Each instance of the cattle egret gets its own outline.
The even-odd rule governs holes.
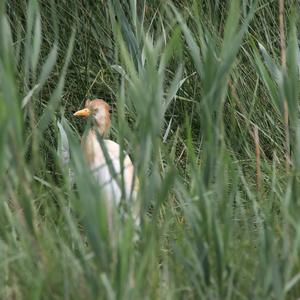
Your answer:
[[[103,99],[95,99],[93,100],[86,100],[85,104],[85,108],[74,113],[74,116],[81,117],[92,117],[91,126],[83,136],[82,141],[82,148],[85,159],[98,184],[100,185],[103,198],[106,202],[108,213],[109,226],[112,230],[112,219],[113,209],[119,205],[122,197],[126,200],[132,199],[131,207],[134,220],[136,225],[139,223],[137,206],[135,201],[137,189],[137,180],[135,177],[134,167],[130,158],[127,154],[123,154],[123,161],[121,162],[121,146],[114,141],[106,139],[110,125],[110,107]],[[123,176],[121,175],[123,166]],[[102,142],[100,144],[100,138]]]

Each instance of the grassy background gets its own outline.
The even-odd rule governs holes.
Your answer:
[[[300,136],[298,116],[300,55],[299,49],[298,1],[285,1],[284,27],[285,31],[287,69],[281,67],[279,9],[277,1],[219,1],[134,1],[33,1],[9,0],[0,3],[0,299],[297,299],[300,295],[299,251],[300,247],[299,200]],[[122,219],[117,212],[114,220],[116,231],[113,236],[107,231],[107,221],[99,189],[84,164],[79,144],[85,124],[73,117],[73,112],[82,107],[85,98],[104,98],[113,108],[111,139],[118,141],[130,154],[135,164],[140,181],[138,200],[142,204],[140,240],[133,244],[134,227],[131,218]],[[71,183],[70,168],[74,174],[75,186]],[[287,108],[289,113],[288,128],[285,119]],[[292,162],[286,167],[286,153]]]

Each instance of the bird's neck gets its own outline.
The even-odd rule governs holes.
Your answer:
[[[97,151],[95,151],[98,145],[98,138],[97,129],[93,127],[91,127],[86,130],[85,131],[82,137],[81,145],[84,153],[85,158],[88,164],[91,165],[93,164],[96,158]]]
[[[108,133],[110,125],[110,118],[109,113],[105,110],[101,109],[103,110],[99,110],[99,112],[94,116],[93,123],[93,129],[94,131],[99,133],[102,136],[106,136]]]
[[[102,128],[96,125],[91,126],[86,132],[86,135],[90,137],[95,137],[95,138],[99,137],[99,136],[103,138],[107,136],[108,134],[108,132],[104,129],[106,128]]]

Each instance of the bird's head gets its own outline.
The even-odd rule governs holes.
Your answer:
[[[74,116],[83,117],[87,117],[91,116],[93,117],[94,125],[98,128],[101,135],[106,135],[109,129],[110,125],[110,107],[104,100],[100,99],[96,99],[92,100],[86,100],[85,104],[85,108],[78,111],[74,113]]]

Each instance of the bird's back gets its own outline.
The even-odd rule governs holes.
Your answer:
[[[121,169],[122,167],[120,159],[120,146],[116,142],[109,140],[103,140],[105,148],[110,160],[107,161],[102,148],[94,131],[90,131],[84,139],[82,145],[86,160],[94,176],[102,189],[103,197],[109,202],[113,201],[118,205],[122,196],[122,180]],[[125,153],[123,162],[124,194],[125,198],[129,199],[134,191],[134,168],[129,156]]]

